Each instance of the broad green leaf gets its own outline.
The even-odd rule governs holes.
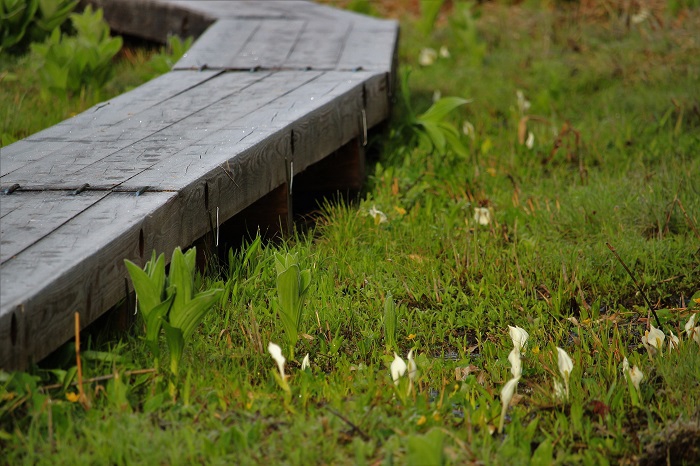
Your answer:
[[[432,31],[439,12],[445,0],[420,0],[420,7],[421,13],[420,28],[424,34],[428,34]]]
[[[443,447],[445,437],[445,433],[441,430],[437,428],[433,428],[425,435],[414,434],[407,437],[408,454],[406,465],[428,465],[441,465],[445,463],[445,457]]]
[[[530,465],[533,466],[548,466],[554,463],[553,458],[553,445],[550,439],[546,439],[540,443],[536,450],[534,452],[531,458]]]
[[[435,102],[427,111],[417,117],[418,122],[431,122],[436,123],[441,121],[450,113],[457,108],[470,102],[470,100],[457,97],[444,97]]]
[[[177,290],[172,310],[174,312],[182,308],[192,298],[192,288],[193,276],[188,266],[185,256],[179,247],[173,251],[170,265],[169,278],[169,285],[174,286]]]
[[[146,340],[152,344],[155,343],[155,347],[157,348],[158,340],[160,334],[161,324],[166,317],[172,305],[174,299],[174,295],[171,295],[164,301],[152,309],[150,313],[145,317],[146,329]],[[157,357],[158,351],[154,351]]]
[[[280,310],[280,314],[290,345],[294,345],[297,340],[298,329],[296,324],[298,320],[297,311],[299,309],[300,293],[300,274],[298,265],[292,265],[277,276],[277,287]]]
[[[422,128],[425,132],[429,139],[432,144],[434,150],[436,150],[440,154],[444,154],[446,146],[446,139],[444,133],[436,123],[428,122],[424,122],[420,124]]]
[[[171,373],[177,376],[179,371],[179,364],[183,354],[185,341],[182,332],[179,328],[172,326],[167,322],[163,320],[162,325],[165,332],[166,340],[170,354],[170,367]]]
[[[441,123],[440,126],[444,128],[443,133],[447,141],[447,143],[452,150],[459,155],[464,158],[469,158],[469,153],[467,149],[459,138],[459,134],[455,128],[448,123]]]
[[[180,329],[185,340],[189,340],[192,334],[207,312],[218,302],[220,295],[224,290],[220,288],[216,288],[198,294],[181,308],[173,308],[170,313],[169,322],[171,325]]]
[[[155,289],[161,290],[160,298],[162,299],[164,292],[164,288],[166,280],[165,265],[165,256],[161,253],[156,260],[154,250],[151,261],[145,265],[148,267],[146,268],[147,272],[150,277]]]
[[[138,266],[129,260],[125,260],[125,265],[130,276],[137,296],[139,309],[147,319],[150,312],[154,308],[161,302],[162,286],[159,289],[157,284],[149,277],[147,273]]]

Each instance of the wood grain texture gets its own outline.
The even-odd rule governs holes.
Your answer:
[[[204,68],[215,69],[227,68],[227,64],[231,63],[247,43],[260,26],[262,21],[258,20],[234,19],[220,19],[211,26],[207,30],[178,62],[174,66],[174,70],[191,69],[200,69]]]
[[[175,69],[199,69],[203,68],[238,70],[254,68],[273,69],[357,70],[390,71],[398,37],[398,22],[373,18],[308,2],[290,1],[202,1],[161,0],[173,8],[194,12],[210,18],[218,18],[217,22],[206,31],[185,57],[176,64]]]
[[[337,64],[337,70],[353,70],[357,69],[382,71],[387,73],[392,71],[398,40],[398,23],[391,21],[381,22],[355,22],[351,30],[345,47]]]
[[[70,195],[63,191],[20,192],[9,195],[0,195],[0,209],[1,213],[0,226],[0,264],[20,253],[81,213],[105,197],[107,192],[84,192],[77,195]]]

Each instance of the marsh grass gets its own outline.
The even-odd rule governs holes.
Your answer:
[[[411,68],[412,101],[418,112],[428,108],[434,91],[474,100],[453,117],[458,128],[466,119],[475,127],[472,136],[462,137],[470,155],[434,154],[403,145],[393,132],[386,133],[364,197],[357,206],[327,203],[313,232],[232,254],[228,274],[202,277],[202,287],[224,278],[228,297],[217,312],[208,313],[183,356],[192,374],[181,377],[181,398],[172,403],[159,375],[127,376],[126,370],[149,367],[152,362],[139,327],[109,352],[119,359],[83,361],[84,375],[121,374],[121,378],[85,387],[94,404],[88,412],[65,398],[72,388],[43,392],[10,387],[4,399],[0,440],[7,463],[79,463],[394,464],[554,464],[656,463],[660,460],[698,462],[699,408],[700,347],[682,333],[684,323],[700,306],[691,300],[700,283],[700,239],[697,234],[700,206],[700,119],[697,89],[700,49],[690,37],[700,24],[700,12],[691,9],[653,29],[647,22],[622,30],[609,19],[582,19],[580,11],[555,3],[551,9],[487,4],[472,12],[484,58],[476,61],[446,20],[440,18],[430,36],[422,35],[410,17],[402,25],[401,64]],[[301,357],[287,362],[292,398],[288,405],[271,372],[277,368],[265,349],[269,341],[283,342],[284,330],[277,316],[275,253],[297,254],[300,268],[312,271],[296,355],[310,354],[311,370],[301,372]],[[679,350],[651,358],[641,344],[649,313],[633,282],[605,244],[612,243],[660,314],[665,330],[683,336]],[[503,435],[494,433],[501,412],[500,389],[510,377],[508,324],[521,326],[531,334],[522,358],[523,373],[507,414]],[[417,353],[418,379],[409,396],[392,383],[389,371],[394,349],[403,356],[413,347]],[[553,379],[558,377],[556,346],[565,349],[574,362],[568,403],[554,396]],[[636,407],[621,368],[623,356],[645,373]],[[451,55],[425,68],[417,64],[420,48],[447,46]],[[384,319],[387,299],[393,300],[396,324],[387,342]],[[518,129],[527,115],[527,131],[534,135],[533,149],[519,143]],[[475,206],[489,208],[491,223],[481,226],[473,219]],[[388,222],[378,224],[368,212],[373,206],[386,214]],[[52,378],[41,371],[38,386]]]

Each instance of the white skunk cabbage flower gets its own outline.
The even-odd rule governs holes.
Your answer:
[[[521,352],[524,348],[529,337],[529,334],[524,329],[517,326],[509,326],[509,333],[512,340],[514,346],[517,350]]]
[[[509,354],[508,359],[511,365],[511,372],[514,378],[520,378],[522,374],[522,367],[519,348],[515,347]]]
[[[498,430],[500,434],[503,430],[505,418],[506,413],[514,394],[518,383],[520,379],[516,377],[508,381],[503,387],[501,391],[502,410],[500,418],[499,426]]]
[[[465,120],[462,125],[462,132],[467,136],[474,140],[475,137],[475,128],[473,124],[466,120]]]
[[[377,225],[382,223],[386,223],[387,221],[387,217],[383,212],[379,210],[374,206],[370,209],[369,210],[369,214],[374,220]]]
[[[390,367],[391,376],[396,386],[399,384],[399,378],[405,374],[407,370],[407,366],[404,360],[394,352],[395,358]]]
[[[565,393],[568,400],[569,394],[569,380],[571,373],[573,369],[573,362],[567,353],[561,348],[557,346],[558,360],[558,369],[564,380],[565,388]]]
[[[637,366],[633,366],[632,368],[628,370],[628,374],[632,383],[638,392],[640,391],[640,382],[643,380],[644,376],[642,372]]]
[[[485,207],[476,207],[474,210],[474,219],[478,224],[483,225],[488,225],[491,221],[491,215],[489,209]]]
[[[531,103],[525,98],[524,93],[522,90],[516,90],[517,103],[520,114],[523,115],[530,109],[531,105]]]
[[[437,58],[438,54],[434,49],[430,48],[423,48],[420,52],[418,61],[421,66],[429,66],[433,64]]]
[[[305,357],[304,357],[301,365],[301,369],[302,371],[310,368],[310,363],[309,354],[307,353]]]
[[[650,325],[650,330],[647,330],[642,338],[642,342],[645,347],[652,356],[656,354],[656,352],[662,349],[665,338],[664,333],[660,329],[656,328],[652,325]]]
[[[700,325],[695,327],[695,320],[697,314],[693,314],[686,323],[684,328],[687,336],[689,339],[693,339],[700,346]]]
[[[439,54],[441,58],[450,58],[450,53],[447,47],[447,46],[442,45],[439,50]]]
[[[627,358],[625,357],[623,358],[622,369],[623,373],[627,373],[630,369],[629,363]]]
[[[636,366],[630,367],[629,363],[626,357],[623,358],[622,368],[623,374],[628,375],[635,389],[639,392],[640,388],[640,382],[643,380],[644,376],[641,370]]]
[[[535,137],[533,133],[532,132],[528,132],[528,136],[526,140],[525,144],[528,149],[533,149],[535,140]]]
[[[418,374],[417,367],[417,365],[414,359],[413,354],[413,349],[411,349],[408,354],[407,359],[408,357],[408,364],[407,366],[408,376],[411,381],[414,381]]]
[[[672,331],[669,331],[669,340],[668,344],[669,354],[673,349],[678,349],[679,345],[679,339],[677,336],[676,337]]]
[[[282,353],[280,346],[272,342],[269,342],[268,349],[269,352],[277,364],[282,380],[286,379],[285,378],[285,373],[284,368],[286,360]]]

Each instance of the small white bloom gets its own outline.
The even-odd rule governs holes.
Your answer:
[[[531,105],[529,101],[525,99],[525,98],[524,94],[522,90],[517,90],[516,92],[518,108],[521,115],[524,115],[529,109]]]
[[[499,425],[499,433],[503,431],[504,422],[507,409],[512,399],[519,381],[519,378],[513,378],[506,383],[503,387],[501,391],[502,410]]]
[[[687,337],[687,338],[695,340],[700,345],[700,326],[695,326],[696,314],[693,314],[686,323],[684,327]]]
[[[282,353],[280,346],[272,342],[269,342],[268,349],[269,352],[277,364],[282,380],[284,380],[285,376],[284,367],[286,360]]]
[[[438,102],[441,98],[441,91],[439,90],[435,90],[433,93],[432,99],[433,103],[434,103]]]
[[[525,144],[528,149],[533,149],[534,145],[535,138],[533,133],[532,132],[528,132],[528,136],[526,141]]]
[[[566,352],[566,351],[559,347],[557,347],[558,359],[558,368],[562,376],[565,380],[568,379],[573,369],[573,362],[569,355]]]
[[[627,358],[625,357],[623,358],[622,369],[623,373],[627,373],[630,369],[629,363]]]
[[[561,374],[564,380],[566,397],[568,398],[569,394],[569,380],[571,373],[573,369],[573,362],[567,353],[561,348],[557,346],[558,360],[558,367]]]
[[[408,375],[409,378],[412,382],[416,378],[418,373],[417,370],[417,365],[414,359],[413,354],[413,349],[411,349],[408,354],[408,367],[407,365]]]
[[[522,373],[522,365],[520,355],[520,350],[516,347],[509,353],[508,359],[511,365],[511,372],[513,377],[517,378],[521,377]]]
[[[670,353],[673,349],[677,349],[679,346],[679,339],[677,336],[676,337],[672,331],[669,331],[669,340],[668,345],[669,351]]]
[[[397,386],[399,382],[399,378],[405,374],[407,370],[407,366],[405,362],[401,357],[394,352],[395,358],[390,367],[391,374],[393,381]]]
[[[463,133],[467,136],[471,137],[473,140],[475,136],[475,130],[474,126],[470,122],[465,120],[463,123],[462,128]]]
[[[637,390],[638,392],[640,389],[640,383],[644,377],[644,376],[641,370],[636,366],[635,366],[628,370],[628,372],[629,376],[634,386]]]
[[[381,211],[376,208],[376,206],[374,206],[370,209],[369,210],[369,214],[374,220],[377,225],[382,223],[386,223],[387,222],[387,218],[385,214]]]
[[[664,333],[660,329],[656,328],[652,325],[650,325],[650,330],[645,331],[645,334],[642,338],[642,343],[652,356],[655,355],[658,350],[662,349],[665,338]]]
[[[450,58],[450,53],[447,47],[448,46],[442,46],[440,47],[439,52],[440,57],[445,58]]]
[[[428,66],[432,65],[435,61],[437,57],[437,53],[434,49],[430,48],[424,48],[420,51],[419,60],[419,64],[423,66]]]
[[[485,207],[475,207],[474,220],[481,225],[488,225],[491,221],[491,217],[489,209]]]
[[[310,363],[309,354],[307,353],[305,357],[304,357],[301,365],[301,369],[302,371],[307,369],[310,368]]]
[[[524,348],[529,337],[529,333],[522,328],[517,326],[509,326],[509,333],[515,348],[522,352]]]

